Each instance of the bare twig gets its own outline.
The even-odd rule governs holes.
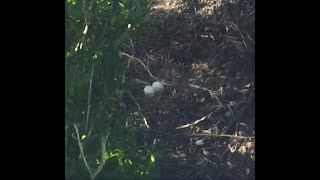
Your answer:
[[[255,139],[255,136],[239,136],[235,135],[221,134],[214,134],[198,133],[200,134],[194,133],[191,134],[183,133],[172,134],[165,132],[155,129],[149,129],[155,132],[163,134],[169,136],[173,137],[178,136],[206,136],[206,138],[215,137],[226,137],[230,138],[247,139]]]
[[[190,124],[186,124],[178,127],[175,129],[180,129],[189,127],[195,125],[200,122],[204,120],[209,117],[211,117],[212,113],[215,113],[213,112],[217,111],[217,108],[216,110],[205,116],[197,120]]]
[[[237,26],[238,25],[233,24],[240,33],[240,34],[242,38],[243,44],[244,42],[245,47],[247,47],[247,46],[244,40],[243,36],[241,32]]]
[[[135,78],[132,82],[140,84],[148,85],[151,83],[143,81],[137,78]]]
[[[76,131],[77,136],[78,144],[80,151],[80,153],[83,158],[83,160],[88,171],[90,175],[90,177],[92,176],[92,172],[90,167],[88,163],[87,162],[86,158],[84,154],[83,147],[81,143],[79,133],[78,128],[76,124],[74,124],[74,127]]]
[[[250,15],[256,11],[254,9],[251,13],[250,12],[248,16],[252,16]]]
[[[153,58],[149,55],[145,49],[144,50],[144,51],[147,57],[148,57],[148,62],[150,58],[152,60],[154,61],[154,58]]]
[[[87,109],[86,124],[86,134],[88,133],[89,123],[89,118],[91,103],[90,105],[91,97],[92,87],[93,77],[95,64],[93,64],[91,72],[91,76],[90,81],[88,93]],[[90,135],[89,133],[88,136]]]
[[[255,45],[255,43],[249,35],[247,32],[247,36],[251,42]]]
[[[108,135],[103,137],[101,137],[101,150],[100,163],[98,167],[94,170],[91,170],[91,168],[87,161],[84,153],[82,144],[80,140],[80,137],[77,125],[75,124],[74,123],[74,127],[76,131],[77,136],[78,144],[80,151],[80,153],[82,157],[85,164],[85,166],[88,171],[90,175],[90,180],[94,180],[95,178],[99,173],[102,169],[105,164],[105,160],[104,155],[106,151],[105,145],[108,138]]]
[[[255,139],[255,136],[238,136],[234,135],[218,134],[186,134],[184,135],[191,136],[206,136],[211,137],[209,136],[214,137],[227,137],[231,138],[246,139]]]
[[[138,108],[139,111],[141,116],[142,116],[142,117],[144,121],[145,126],[148,128],[150,128],[150,126],[149,126],[145,116],[142,114],[140,106],[134,99],[132,95],[128,90],[127,92]]]
[[[212,99],[213,98],[214,98],[218,101],[219,105],[217,109],[225,108],[222,103],[221,103],[219,99],[216,95],[222,94],[222,88],[221,88],[217,91],[213,91],[205,87],[201,87],[197,85],[192,84],[188,84],[188,86],[193,88],[200,89],[207,91],[208,91]]]
[[[129,49],[131,51],[131,55],[132,53],[134,57],[135,53],[135,49],[131,38],[129,38],[130,44],[128,45],[124,43],[122,43],[122,45]]]
[[[83,11],[85,23],[85,27],[84,28],[82,41],[84,42],[86,38],[91,38],[92,34],[92,24],[93,16],[92,11],[93,13],[95,8],[96,2],[96,0],[83,0]],[[80,48],[81,50],[81,47]]]
[[[120,52],[119,55],[122,56],[126,56],[130,58],[131,59],[137,60],[148,72],[151,77],[156,80],[159,80],[154,76],[153,75],[143,62],[139,59],[133,56],[130,56],[129,54],[122,52]]]
[[[100,163],[99,165],[93,173],[92,171],[92,176],[91,178],[92,180],[95,179],[95,178],[100,172],[104,166],[105,164],[105,160],[104,156],[106,151],[106,142],[108,138],[108,135],[106,136],[101,137],[100,152],[101,150],[100,159]]]

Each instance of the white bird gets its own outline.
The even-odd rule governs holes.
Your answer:
[[[161,82],[157,81],[153,83],[152,86],[158,94],[159,93],[160,93],[164,91],[164,86]]]
[[[151,86],[149,85],[145,87],[144,90],[146,96],[149,97],[153,97],[155,94],[155,89]]]

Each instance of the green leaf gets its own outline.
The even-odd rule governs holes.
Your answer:
[[[100,163],[98,159],[96,159],[96,164],[99,165]]]
[[[125,7],[124,4],[123,5],[120,1],[119,4],[119,5],[124,8]]]
[[[107,160],[111,157],[109,155],[108,152],[105,152],[104,155],[104,159]]]
[[[97,53],[96,55],[95,53],[93,56],[93,59],[97,59],[98,57]]]
[[[155,159],[152,153],[150,158],[151,162],[155,162]]]
[[[71,52],[67,52],[66,57],[67,58],[71,57],[72,55],[72,53]]]
[[[82,135],[81,140],[82,140],[86,138],[86,135]]]

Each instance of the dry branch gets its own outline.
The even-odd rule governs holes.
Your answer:
[[[105,160],[104,155],[106,151],[105,145],[108,137],[108,135],[106,136],[101,137],[101,143],[100,150],[101,154],[100,159],[100,163],[98,167],[96,169],[92,170],[86,159],[86,157],[84,153],[82,144],[80,140],[80,137],[77,125],[75,124],[74,123],[74,127],[76,131],[77,136],[78,144],[80,151],[80,153],[82,157],[85,164],[85,166],[88,171],[90,175],[90,180],[94,180],[95,178],[100,172],[105,164]]]
[[[132,95],[128,90],[127,92],[136,105],[138,108],[139,112],[142,117],[144,121],[145,126],[148,128],[150,128],[150,126],[149,126],[146,118],[141,111],[140,105],[135,101]]]
[[[129,54],[122,52],[120,52],[119,55],[122,56],[126,56],[130,58],[131,59],[137,60],[148,72],[151,77],[156,80],[159,80],[154,76],[153,75],[150,71],[142,61],[142,60],[139,59],[133,56],[130,56]]]

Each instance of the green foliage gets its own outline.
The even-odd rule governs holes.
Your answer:
[[[127,59],[119,56],[119,52],[122,44],[130,39],[134,40],[140,36],[153,30],[156,24],[154,20],[145,20],[145,15],[149,11],[148,0],[120,0],[118,4],[116,0],[94,0],[90,1],[86,0],[66,0],[65,41],[65,167],[66,165],[65,175],[66,179],[89,179],[89,174],[83,162],[83,158],[80,154],[75,131],[73,125],[74,123],[79,124],[80,136],[85,152],[85,157],[92,168],[96,168],[100,163],[100,155],[99,138],[108,135],[106,151],[104,157],[107,162],[97,178],[120,179],[140,179],[154,177],[157,175],[156,166],[157,161],[161,156],[161,148],[159,149],[156,143],[150,151],[137,145],[136,135],[140,125],[131,115],[134,111],[135,107],[128,106],[124,109],[119,106],[119,102],[122,97],[122,93],[125,89],[124,83],[124,75],[127,65]],[[95,67],[92,79],[92,87],[90,106],[90,128],[85,127],[88,108],[88,91],[90,84],[92,67]],[[92,134],[88,135],[87,129],[93,129]]]
[[[108,150],[105,156],[109,164],[104,169],[101,173],[99,177],[108,177],[111,179],[149,179],[156,178],[159,174],[158,170],[156,169],[156,165],[159,159],[163,153],[162,150],[164,149],[158,149],[159,147],[161,148],[162,142],[157,143],[150,151],[143,147],[140,147],[133,143],[130,142],[135,142],[135,136],[130,136],[126,135],[125,141],[117,141],[115,137],[115,141],[111,141],[108,145]]]

